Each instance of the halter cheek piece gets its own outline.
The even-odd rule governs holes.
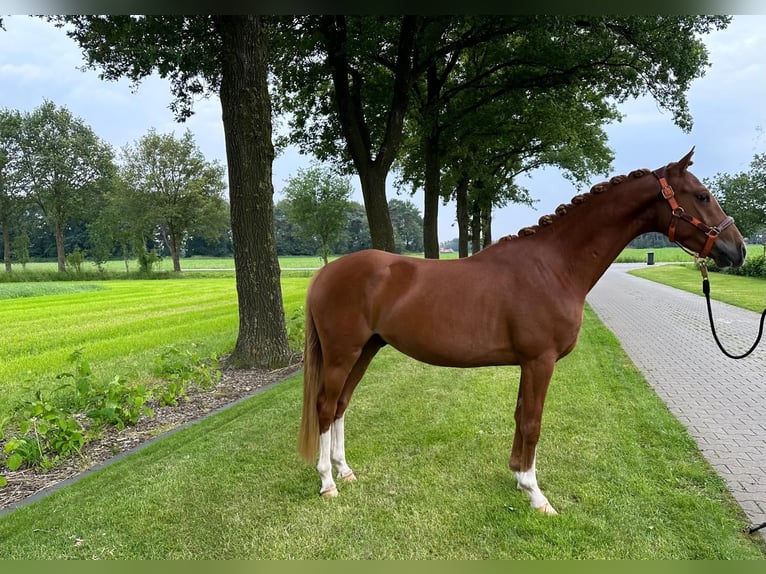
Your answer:
[[[672,215],[669,227],[668,236],[670,241],[676,242],[675,237],[677,224],[679,220],[685,221],[696,227],[707,235],[707,240],[701,252],[694,255],[703,260],[708,256],[719,234],[734,223],[734,219],[730,216],[726,216],[724,220],[716,226],[711,227],[698,219],[688,214],[677,202],[674,196],[674,191],[664,176],[665,168],[661,168],[652,172],[659,182],[661,186],[661,193],[663,198],[667,200],[670,206]]]

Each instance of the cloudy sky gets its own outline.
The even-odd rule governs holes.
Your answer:
[[[753,156],[766,150],[766,15],[737,15],[726,30],[712,33],[704,38],[712,65],[703,77],[695,81],[687,94],[695,126],[688,134],[673,124],[671,114],[663,111],[649,98],[627,102],[620,107],[625,119],[606,128],[615,157],[610,175],[621,174],[643,167],[654,169],[683,156],[692,146],[696,146],[693,171],[701,179],[720,172],[733,173],[746,170]],[[83,60],[79,48],[63,31],[42,20],[25,16],[4,16],[5,31],[0,31],[0,108],[32,111],[46,99],[65,107],[92,127],[96,134],[117,149],[128,143],[133,143],[153,127],[159,132],[180,135],[188,128],[193,132],[197,144],[209,160],[216,159],[225,165],[225,152],[220,105],[217,98],[202,99],[195,104],[195,115],[183,124],[176,123],[168,107],[171,100],[168,82],[157,77],[146,79],[134,92],[128,81],[108,82],[100,80],[96,71],[82,71]],[[568,200],[579,191],[552,169],[537,171],[519,180],[537,202],[534,208],[512,205],[496,212],[493,224],[494,238],[515,232],[521,227],[535,223],[540,216],[554,211],[556,206]],[[275,160],[274,186],[278,196],[286,180],[311,161],[294,150],[288,150]],[[439,236],[442,241],[458,236],[454,220],[454,204],[440,210]],[[411,198],[422,212],[422,194]],[[389,176],[390,197],[396,197],[397,191],[392,188]],[[356,201],[362,201],[356,180]],[[591,184],[603,180],[606,176],[596,176]]]

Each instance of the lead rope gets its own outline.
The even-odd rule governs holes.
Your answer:
[[[703,278],[702,289],[706,299],[709,321],[714,339],[722,353],[728,357],[737,360],[745,358],[753,352],[758,345],[762,337],[764,328],[764,322],[766,319],[766,308],[762,313],[760,319],[759,331],[756,340],[749,350],[742,354],[736,355],[728,352],[723,346],[719,339],[715,328],[711,305],[710,292],[710,288],[706,263],[702,258],[696,261]]]
[[[695,262],[700,269],[703,281],[702,289],[706,299],[709,320],[713,337],[719,348],[727,357],[737,360],[744,358],[751,354],[758,345],[763,335],[764,323],[766,319],[766,309],[764,309],[760,319],[759,331],[756,340],[750,349],[741,355],[733,355],[726,350],[721,343],[717,335],[713,318],[710,297],[710,288],[707,269],[705,260],[695,258]],[[766,527],[766,522],[756,526],[750,527],[747,533],[752,534]]]

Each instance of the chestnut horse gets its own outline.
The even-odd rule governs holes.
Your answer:
[[[539,225],[520,230],[518,236],[508,236],[472,256],[456,260],[425,260],[374,250],[352,253],[324,266],[313,278],[306,299],[306,339],[304,353],[304,398],[298,450],[311,463],[319,450],[317,469],[321,479],[320,495],[337,496],[332,470],[333,464],[340,479],[354,480],[354,473],[346,462],[344,444],[344,414],[354,390],[377,352],[386,344],[419,361],[439,366],[462,367],[520,365],[521,374],[515,413],[515,431],[509,464],[516,477],[518,488],[529,495],[531,506],[547,514],[557,513],[537,485],[535,459],[544,402],[555,363],[576,347],[586,295],[621,251],[637,235],[658,230],[688,249],[713,258],[719,267],[742,265],[745,255],[744,239],[705,186],[689,170],[693,148],[685,157],[653,172],[645,169],[612,178],[540,219]],[[456,295],[463,303],[455,305]]]

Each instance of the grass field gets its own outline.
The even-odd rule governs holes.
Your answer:
[[[764,545],[741,532],[747,523],[722,482],[703,459],[690,438],[625,357],[615,339],[588,310],[579,347],[558,365],[548,396],[537,468],[541,486],[562,514],[547,518],[530,509],[525,495],[518,491],[507,467],[518,373],[517,368],[441,369],[417,363],[388,348],[382,351],[355,395],[347,420],[347,452],[360,480],[342,485],[340,497],[331,501],[317,497],[318,479],[314,469],[298,460],[295,447],[302,392],[299,375],[220,414],[165,439],[34,504],[0,518],[0,547],[5,558],[252,558],[493,559],[566,558],[708,558],[763,559]]]

